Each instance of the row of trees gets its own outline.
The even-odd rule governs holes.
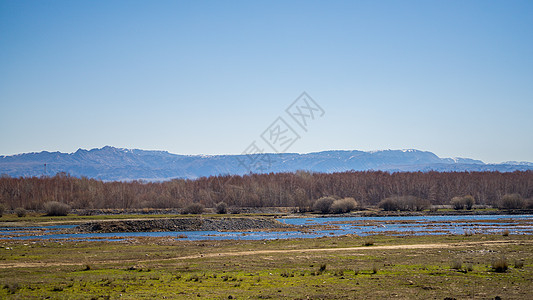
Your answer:
[[[315,201],[323,197],[334,196],[338,199],[354,198],[359,206],[374,206],[384,199],[397,196],[413,196],[409,205],[434,205],[451,204],[451,199],[458,196],[471,195],[477,204],[488,205],[498,205],[505,194],[512,194],[521,199],[533,198],[533,171],[518,171],[510,173],[490,172],[413,172],[391,173],[378,171],[358,172],[346,172],[329,174],[300,171],[294,173],[253,174],[242,176],[212,176],[193,180],[179,179],[163,182],[105,182],[93,179],[72,177],[67,174],[61,173],[51,177],[13,178],[6,176],[0,177],[0,202],[8,209],[19,207],[34,210],[42,210],[47,202],[56,201],[67,204],[73,208],[183,208],[193,203],[199,203],[206,207],[215,207],[217,203],[223,202],[232,207],[296,207],[306,211],[311,210]],[[412,204],[414,199],[423,199],[424,203]]]

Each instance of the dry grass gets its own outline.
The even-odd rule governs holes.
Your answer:
[[[297,298],[330,299],[345,298],[388,299],[393,297],[407,299],[435,299],[472,297],[489,299],[502,295],[503,288],[513,281],[513,288],[505,291],[506,298],[527,299],[533,291],[529,280],[533,275],[533,268],[526,263],[533,261],[532,247],[533,241],[530,236],[514,236],[510,239],[497,235],[454,236],[372,237],[379,246],[362,247],[367,238],[351,236],[310,239],[258,241],[183,241],[167,238],[142,238],[121,242],[100,242],[0,241],[0,281],[6,287],[0,289],[0,298],[65,298],[87,299],[96,298],[130,298],[227,299],[229,295],[236,299],[249,298],[293,299]],[[489,250],[507,258],[526,262],[520,270],[512,268],[503,273],[492,272],[484,254]],[[476,267],[462,275],[450,269],[450,257],[459,257]],[[259,251],[277,251],[272,253],[264,253]]]
[[[462,268],[463,263],[462,260],[458,259],[455,259],[451,262],[450,267],[451,269],[456,270],[461,270]]]
[[[495,272],[502,273],[507,271],[508,269],[508,263],[506,258],[504,257],[500,257],[495,259],[492,261],[492,270]]]
[[[368,239],[364,241],[363,246],[370,246],[374,245],[374,240],[370,239]]]
[[[26,216],[27,212],[24,208],[20,207],[19,207],[15,209],[14,212],[19,218],[24,217]]]
[[[515,260],[514,264],[514,268],[520,269],[524,267],[524,261],[522,260]]]
[[[51,201],[44,204],[45,209],[47,217],[48,216],[67,216],[71,209],[70,206],[64,203],[59,202],[55,201]]]

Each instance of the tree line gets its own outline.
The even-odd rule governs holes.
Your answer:
[[[215,207],[217,203],[223,202],[231,207],[295,207],[305,211],[311,209],[315,201],[323,197],[354,198],[360,206],[376,206],[382,200],[397,196],[410,196],[426,200],[432,205],[452,204],[453,197],[473,196],[476,204],[497,205],[504,195],[513,194],[525,199],[533,199],[533,171],[520,171],[504,173],[496,172],[407,172],[391,173],[379,171],[357,171],[334,173],[315,173],[304,171],[298,171],[291,173],[251,174],[242,176],[234,175],[227,175],[204,177],[196,179],[178,179],[162,182],[131,181],[127,182],[106,182],[94,179],[73,177],[63,173],[50,177],[13,178],[8,176],[0,176],[0,203],[7,209],[14,209],[20,207],[31,210],[43,210],[45,203],[54,201],[67,204],[76,209],[92,208],[96,209],[115,208],[119,209],[142,208],[182,208],[194,203],[199,203],[206,207]]]

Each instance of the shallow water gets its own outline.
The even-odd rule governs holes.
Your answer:
[[[283,223],[300,226],[310,226],[312,227],[294,231],[260,231],[238,232],[200,231],[141,232],[109,233],[87,233],[69,234],[61,233],[62,230],[76,227],[72,225],[63,225],[36,227],[0,227],[0,239],[44,239],[93,240],[121,240],[136,237],[173,237],[180,240],[251,240],[274,239],[307,238],[313,238],[325,236],[337,236],[349,234],[354,234],[362,236],[377,234],[400,235],[449,234],[477,233],[481,234],[500,233],[507,230],[511,234],[533,234],[533,215],[475,215],[473,216],[420,216],[398,217],[335,217],[313,218],[283,218],[278,220]]]

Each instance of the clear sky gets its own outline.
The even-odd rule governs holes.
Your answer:
[[[533,160],[533,1],[152,1],[0,1],[0,155],[47,150],[67,152],[105,146],[164,150],[179,154],[240,154],[279,117],[288,118],[285,109],[305,90],[326,112],[310,123],[307,131],[296,129],[301,137],[286,151],[303,153],[326,150],[371,150],[412,148],[431,151],[442,157],[468,157],[490,162]]]

